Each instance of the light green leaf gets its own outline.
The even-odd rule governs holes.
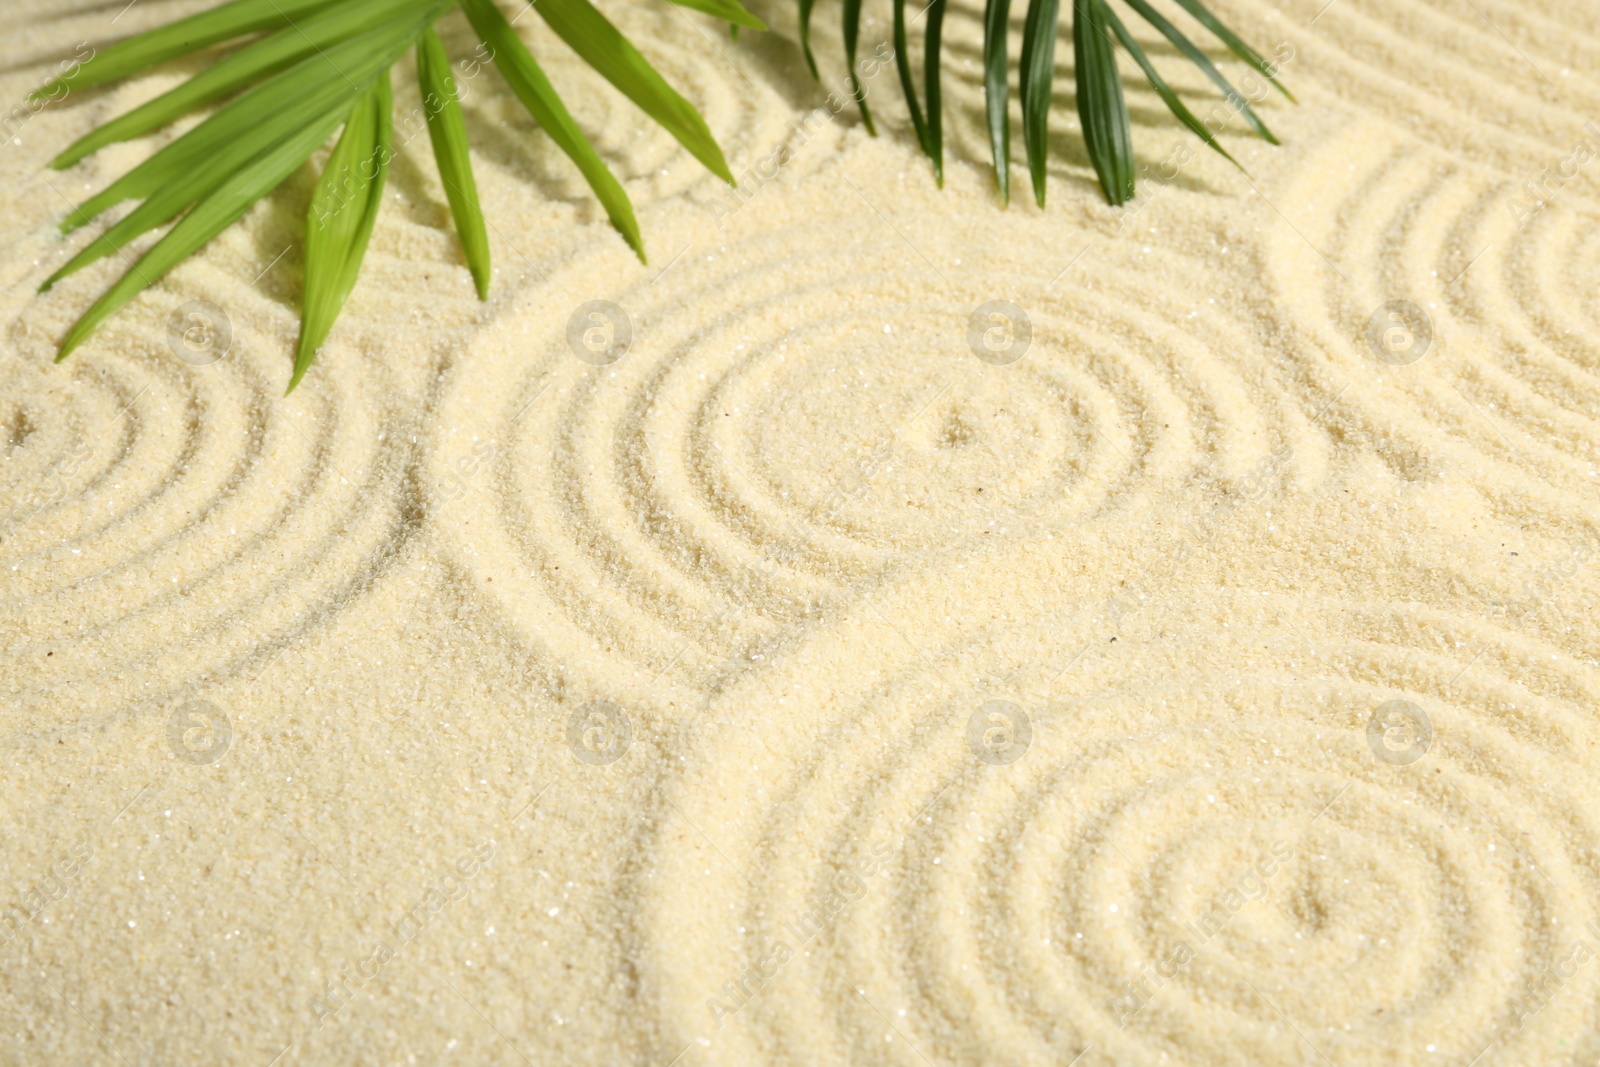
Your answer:
[[[699,112],[675,91],[621,33],[587,0],[537,0],[532,6],[573,50],[673,136],[712,172],[731,185],[735,183],[722,154]]]
[[[1073,36],[1074,40],[1078,109],[1087,150],[1108,200],[1115,205],[1131,200],[1135,190],[1135,176],[1128,114],[1123,94],[1112,41],[1108,35],[1108,12],[1104,0],[1074,0]]]
[[[463,251],[480,300],[487,300],[491,273],[489,244],[469,155],[466,129],[448,57],[436,33],[430,28],[422,36],[417,45],[417,60],[420,86],[432,147]]]
[[[104,146],[142,136],[194,110],[289,67],[314,53],[428,6],[428,0],[363,0],[355,3],[341,3],[309,15],[294,24],[226,56],[176,88],[89,132],[50,162],[54,169],[64,169]]]
[[[1198,120],[1182,102],[1164,80],[1148,59],[1142,48],[1132,36],[1115,12],[1107,6],[1103,11],[1117,37],[1139,65],[1155,90],[1175,116],[1187,127],[1212,148],[1242,170],[1242,166],[1222,147],[1210,129]]]
[[[109,46],[72,71],[47,83],[32,94],[35,99],[54,98],[64,89],[82,89],[120,79],[173,59],[240,36],[290,25],[299,15],[336,3],[349,3],[353,0],[233,0],[218,7],[160,27]]]
[[[388,164],[393,153],[391,129],[392,101],[389,74],[386,69],[352,108],[339,141],[326,164],[308,207],[302,323],[293,373],[286,392],[292,392],[312,364],[354,286],[381,204]]]
[[[341,111],[331,110],[303,126],[293,136],[274,145],[238,171],[182,219],[84,313],[63,338],[57,357],[59,363],[80,345],[100,323],[243,215],[251,205],[284,181],[334,132],[342,117]]]
[[[734,28],[743,27],[764,32],[768,27],[758,18],[747,10],[736,0],[669,0],[674,4],[699,11],[730,23]]]
[[[1045,202],[1048,141],[1048,124],[1059,8],[1057,0],[1030,0],[1026,18],[1019,67],[1019,92],[1021,99],[1025,148],[1036,202],[1042,208]]]
[[[79,207],[61,225],[69,232],[124,199],[154,196],[168,186],[185,190],[195,186],[202,188],[218,174],[229,174],[257,145],[255,135],[262,129],[280,129],[330,108],[343,112],[378,72],[394,63],[442,4],[435,2],[422,17],[396,21],[312,55],[230,102]]]
[[[615,226],[643,262],[645,256],[642,242],[631,204],[625,192],[579,129],[533,57],[491,0],[461,0],[464,11],[481,39],[492,49],[496,65],[515,94],[560,149],[578,166]]]

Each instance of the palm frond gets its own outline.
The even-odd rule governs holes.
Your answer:
[[[875,135],[875,128],[867,102],[865,89],[860,78],[856,59],[859,34],[862,0],[842,0],[842,32],[852,96],[856,100],[865,128],[869,134]]]
[[[1278,81],[1276,68],[1218,19],[1198,0],[1175,0],[1181,7],[1222,41],[1233,54],[1259,71],[1291,102],[1295,101],[1294,95]]]
[[[1118,40],[1135,60],[1152,86],[1175,117],[1213,149],[1236,166],[1240,166],[1231,154],[1226,151],[1209,128],[1198,120],[1171,88],[1149,60],[1142,47],[1133,37],[1113,10],[1108,7],[1104,10],[1108,21]]]
[[[1003,204],[1008,204],[1010,196],[1009,178],[1010,145],[1007,35],[1009,27],[1010,0],[987,0],[985,9],[983,55],[986,118],[997,185]]]
[[[742,27],[764,32],[768,28],[763,22],[745,9],[735,0],[668,0],[672,3],[707,14],[720,20],[728,22],[735,35],[738,28]]]
[[[32,94],[34,99],[56,98],[62,89],[81,89],[102,85],[136,74],[173,59],[256,32],[289,26],[300,16],[324,6],[327,0],[233,0],[220,6],[107,47],[79,67],[47,83]]]
[[[417,55],[420,88],[423,96],[424,112],[436,161],[464,254],[480,300],[487,300],[491,274],[490,248],[469,155],[466,129],[448,57],[437,34],[430,27],[419,41]]]
[[[698,112],[673,90],[627,39],[587,0],[540,0],[533,6],[558,35],[589,64],[673,136],[708,169],[728,183],[734,181],[723,156]]]
[[[187,81],[84,135],[51,162],[64,170],[110,144],[146,136],[195,111],[215,106],[211,114],[79,205],[61,224],[69,234],[126,199],[140,203],[97,235],[48,278],[42,289],[169,223],[172,227],[77,320],[60,344],[58,360],[72,353],[104,320],[239,218],[310,159],[342,125],[343,130],[319,177],[308,211],[302,324],[289,389],[299,383],[332,329],[355,283],[379,208],[392,146],[390,69],[414,46],[430,141],[467,266],[480,299],[488,299],[491,249],[472,171],[465,124],[446,52],[432,25],[458,3],[510,87],[555,145],[577,166],[627,244],[644,259],[643,239],[626,193],[571,116],[558,94],[493,0],[232,0],[212,9],[108,46],[86,62],[35,91],[35,97],[57,99],[68,90],[107,84],[216,45],[234,46]],[[538,0],[535,6],[560,38],[715,174],[732,184],[732,173],[702,117],[588,0]],[[668,0],[739,26],[766,28],[736,0]]]
[[[798,31],[802,51],[814,79],[820,77],[817,65],[810,41],[810,24],[814,0],[798,0]]]
[[[1135,186],[1134,167],[1129,119],[1108,22],[1104,0],[1075,0],[1073,28],[1077,106],[1086,145],[1103,190],[1112,204],[1120,204],[1132,198]]]
[[[1128,202],[1136,192],[1130,125],[1115,54],[1118,43],[1131,56],[1159,98],[1180,123],[1232,163],[1239,163],[1222,145],[1212,128],[1199,120],[1168,83],[1107,0],[1071,0],[1077,106],[1087,151],[1104,194],[1113,205]],[[1026,158],[1036,203],[1045,205],[1049,121],[1055,64],[1060,0],[1029,0],[1018,62],[1018,83]],[[936,182],[942,186],[943,170],[939,76],[941,23],[945,0],[933,0],[926,9],[924,78],[927,104],[926,118],[915,89],[911,69],[906,0],[893,0],[893,44],[899,77],[917,144],[932,162]],[[1007,44],[1011,0],[985,0],[983,62],[985,114],[998,193],[1004,205],[1010,199],[1009,58]],[[1274,145],[1280,142],[1247,101],[1189,37],[1145,0],[1126,0],[1130,8],[1159,32],[1219,89],[1228,103],[1256,135]],[[1261,73],[1291,102],[1295,98],[1278,80],[1279,69],[1215,17],[1199,0],[1173,0],[1238,58]],[[844,0],[845,40],[852,89],[862,98],[855,63],[859,0]],[[807,33],[813,0],[798,0],[803,48],[815,74]],[[862,100],[863,114],[869,133],[873,128]]]
[[[305,294],[300,332],[293,373],[287,390],[292,391],[310,367],[355,283],[381,203],[392,147],[391,115],[392,103],[389,72],[386,68],[350,110],[342,135],[329,158],[310,202],[305,253]]]
[[[914,133],[918,143],[924,152],[929,152],[928,133],[914,85],[907,39],[906,16],[906,0],[893,0],[892,32],[897,72],[905,96]]]
[[[145,136],[205,107],[213,112],[74,209],[61,225],[70,234],[126,199],[140,202],[51,273],[41,290],[170,223],[170,228],[74,323],[60,344],[58,360],[73,352],[107,318],[233,222],[302,166],[343,126],[313,193],[308,220],[302,326],[289,388],[302,380],[351,293],[375,222],[392,149],[390,69],[413,47],[433,152],[465,260],[480,299],[488,298],[491,252],[449,58],[432,25],[459,5],[514,94],[585,179],[625,242],[644,260],[643,239],[628,195],[578,126],[536,59],[492,0],[229,0],[221,6],[113,44],[34,92],[35,99],[58,99],[69,90],[108,84],[208,48],[232,46],[187,81],[83,135],[50,164],[67,169],[108,145]],[[1189,111],[1106,0],[1072,0],[1077,104],[1088,152],[1107,199],[1120,204],[1135,195],[1131,135],[1115,50],[1120,43],[1179,122],[1236,165],[1211,128]],[[719,178],[732,183],[731,170],[702,117],[589,0],[529,0],[559,37]],[[1018,62],[1024,145],[1035,199],[1043,206],[1060,0],[1029,0]],[[912,77],[905,0],[893,0],[896,62],[918,144],[943,180],[942,29],[946,0],[932,0],[924,10],[923,108]],[[987,127],[1001,201],[1009,201],[1010,165],[1008,50],[1010,0],[985,0],[983,62]],[[1275,136],[1199,47],[1145,0],[1125,2],[1211,80],[1256,135],[1277,144]],[[1199,0],[1173,1],[1292,101],[1274,66],[1218,20]],[[857,61],[862,0],[841,0],[843,38],[850,88],[868,132],[876,132]],[[667,0],[728,22],[731,31],[766,28],[736,0]],[[813,0],[798,0],[802,49],[814,76],[818,70],[809,40]]]
[[[925,52],[924,77],[927,96],[928,119],[926,151],[932,160],[937,184],[942,187],[943,171],[942,96],[940,86],[940,61],[942,26],[947,0],[930,0],[927,9],[928,24],[925,33]]]
[[[1248,103],[1197,46],[1144,0],[1127,0],[1130,6],[1160,32],[1208,77],[1235,109],[1239,111],[1258,136],[1274,144],[1279,144],[1278,140],[1258,117]]]
[[[1019,79],[1025,150],[1036,201],[1042,207],[1045,202],[1048,116],[1050,108],[1059,12],[1058,0],[1030,0],[1025,23],[1020,62]]]
[[[646,256],[630,199],[578,127],[532,55],[491,0],[462,0],[463,9],[481,39],[492,49],[495,63],[514,93],[537,122],[581,171],[614,225],[643,262]]]

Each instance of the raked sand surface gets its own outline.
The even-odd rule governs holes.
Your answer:
[[[824,102],[842,75],[834,0],[817,7],[821,88],[806,77],[788,5],[758,7],[774,30],[733,40],[702,15],[645,2],[603,6],[704,113],[744,182],[729,192],[527,16],[517,24],[636,202],[651,259],[642,266],[492,70],[459,70],[496,265],[491,300],[475,301],[424,136],[404,141],[361,281],[312,374],[287,400],[309,169],[110,322],[65,365],[52,345],[118,269],[107,261],[40,297],[34,288],[77,247],[55,230],[70,205],[147,155],[159,137],[112,148],[63,173],[43,163],[80,132],[173,84],[193,63],[13,118],[0,153],[0,893],[0,1064],[924,1065],[1592,1065],[1600,1059],[1600,84],[1600,9],[1579,0],[1226,0],[1222,16],[1280,63],[1300,106],[1266,93],[1259,109],[1284,146],[1223,132],[1245,173],[1206,151],[1130,79],[1136,148],[1151,169],[1132,208],[1105,207],[1078,142],[1068,42],[1061,47],[1048,210],[993,196],[978,80],[979,6],[950,0],[945,189],[915,150],[892,66],[869,73],[880,136]],[[0,76],[7,108],[76,51],[200,6],[32,1],[7,7]],[[568,344],[568,320],[590,300],[620,307],[632,337],[619,358]],[[171,323],[218,312],[229,342],[177,359]],[[1180,57],[1150,46],[1204,116],[1217,98]],[[475,42],[455,14],[440,29],[463,64]],[[867,6],[866,53],[888,34],[888,6]],[[417,106],[409,62],[395,80],[400,111]],[[971,317],[990,300],[1014,304],[1013,321]]]

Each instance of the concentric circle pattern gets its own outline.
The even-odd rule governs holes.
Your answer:
[[[1019,538],[1134,520],[1161,503],[1253,477],[1268,485],[1289,432],[1279,398],[1248,383],[1240,357],[1256,345],[1198,294],[1186,301],[1145,299],[1110,260],[1098,264],[1098,284],[1048,286],[1047,262],[1019,264],[970,243],[939,265],[922,259],[864,204],[855,224],[821,238],[804,223],[773,226],[775,206],[752,204],[721,244],[705,245],[688,233],[677,257],[660,270],[617,269],[626,280],[595,294],[567,279],[597,273],[592,252],[540,289],[522,313],[485,333],[456,367],[429,476],[436,530],[537,646],[580,658],[596,650],[633,664],[635,686],[663,678],[705,686],[736,665],[759,660],[763,646],[908,565],[959,560]],[[1018,322],[998,313],[975,334],[970,323],[996,293],[1016,293]],[[1020,329],[1027,335],[1019,357],[996,361],[982,346]],[[602,361],[574,348],[591,331]],[[565,327],[529,332],[530,320]]]
[[[1600,675],[1554,650],[1470,619],[1384,604],[1325,603],[1219,590],[1125,619],[1114,644],[1079,611],[984,627],[918,622],[919,595],[830,635],[754,693],[730,693],[728,723],[674,796],[662,832],[698,825],[712,844],[667,855],[652,893],[649,934],[660,949],[657,993],[705,1062],[1058,1063],[1233,1062],[1376,1064],[1406,1061],[1531,1063],[1565,1034],[1593,1032],[1600,965],[1594,956],[1600,819],[1582,762],[1598,739],[1591,712]],[[1027,748],[1015,761],[989,760],[971,741],[968,716],[980,708]],[[1430,732],[1369,736],[1372,715],[1394,699],[1422,710]],[[825,724],[788,721],[772,693],[803,705],[821,698],[819,676],[838,697]],[[845,661],[883,668],[840,676]]]
[[[352,593],[406,533],[400,485],[410,448],[409,416],[400,406],[365,402],[355,379],[381,371],[347,360],[292,404],[273,404],[287,373],[276,359],[283,325],[271,307],[236,284],[211,288],[231,310],[233,340],[227,355],[198,367],[173,355],[166,329],[151,337],[111,324],[106,333],[119,355],[90,355],[67,368],[53,368],[33,350],[12,359],[0,412],[6,460],[0,464],[0,559],[7,574],[0,615],[0,677],[25,716],[11,725],[32,733],[125,708],[240,671],[261,670],[287,639]]]
[[[455,66],[495,266],[487,302],[475,300],[407,60],[395,69],[397,156],[360,278],[308,378],[285,398],[303,289],[304,210],[319,159],[126,307],[60,366],[53,345],[125,264],[107,259],[42,295],[35,287],[91,235],[60,236],[60,217],[171,134],[114,145],[64,172],[46,166],[61,145],[197,70],[196,58],[36,109],[18,103],[85,39],[103,43],[211,3],[19,0],[18,29],[0,51],[0,742],[0,1063],[508,1063],[914,1067],[1594,1067],[1600,1060],[1600,484],[1600,82],[1592,69],[1600,12],[1571,0],[1206,2],[1280,66],[1299,107],[1260,82],[1171,0],[1156,0],[1252,99],[1283,145],[1251,137],[1212,83],[1121,0],[1111,5],[1234,160],[1206,150],[1124,61],[1140,195],[1108,207],[1084,149],[1065,9],[1048,125],[1047,207],[1033,203],[1014,98],[1011,203],[1000,204],[988,156],[980,0],[953,0],[944,11],[943,187],[917,146],[890,53],[890,4],[863,5],[860,69],[878,136],[846,98],[839,4],[815,6],[812,81],[787,2],[750,5],[774,30],[739,34],[683,4],[595,2],[705,117],[739,183],[728,188],[555,36],[535,5],[501,5],[634,205],[648,257],[634,256],[577,170],[532,121],[455,11],[438,24]],[[910,59],[918,87],[931,8],[908,4]],[[1011,5],[1013,63],[1027,5]]]
[[[1249,24],[1261,27],[1254,39],[1270,54],[1281,40],[1293,48],[1284,77],[1303,97],[1309,80],[1326,96],[1357,107],[1414,140],[1446,150],[1458,159],[1525,177],[1549,151],[1564,149],[1578,128],[1600,115],[1600,83],[1588,58],[1600,42],[1600,21],[1592,8],[1549,0],[1537,3],[1483,2],[1398,5],[1372,0],[1332,3],[1316,0],[1286,6],[1252,0],[1236,0],[1216,6],[1217,14],[1231,25]]]
[[[1347,385],[1336,408],[1374,437],[1391,437],[1462,472],[1537,468],[1539,480],[1498,479],[1504,492],[1543,492],[1559,486],[1589,497],[1600,484],[1600,324],[1592,294],[1600,269],[1594,255],[1600,208],[1582,189],[1549,186],[1539,195],[1507,178],[1466,168],[1435,151],[1367,124],[1337,134],[1293,178],[1266,195],[1284,207],[1283,236],[1267,259],[1268,276],[1277,279],[1274,300],[1291,309],[1307,353],[1325,358],[1326,374]],[[1410,346],[1402,359],[1374,346],[1373,317],[1397,301],[1413,306],[1422,319],[1391,338]],[[1333,205],[1319,199],[1329,188],[1322,176],[1330,170],[1345,175]],[[1600,153],[1600,134],[1583,134],[1595,150]],[[1429,332],[1425,342],[1416,341],[1417,324]]]

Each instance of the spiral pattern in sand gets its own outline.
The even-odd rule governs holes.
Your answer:
[[[1229,1061],[1371,1064],[1425,1059],[1447,1064],[1531,1062],[1574,1032],[1593,1032],[1600,959],[1595,955],[1600,818],[1581,761],[1594,742],[1595,672],[1551,649],[1472,620],[1384,605],[1329,604],[1318,610],[1273,596],[1213,590],[1204,603],[1158,610],[1123,625],[1113,646],[1077,612],[971,630],[936,650],[921,640],[960,626],[925,624],[888,606],[808,651],[807,662],[728,702],[729,720],[662,817],[678,848],[662,856],[648,911],[662,1004],[708,1063],[809,1062],[1086,1064]],[[827,725],[785,722],[785,703],[815,701],[822,676],[841,697]],[[841,679],[842,652],[853,643],[851,663],[885,662],[883,672]],[[954,588],[943,597],[957,615],[962,598]]]
[[[763,644],[902,567],[950,564],[1005,541],[1139,516],[1173,495],[1227,487],[1269,465],[1288,433],[1280,398],[1246,378],[1239,361],[1254,343],[1203,298],[1149,300],[1109,262],[1100,264],[1097,286],[1041,286],[1020,280],[1047,263],[1019,263],[974,241],[938,265],[920,259],[865,207],[853,226],[822,238],[805,224],[771,225],[777,201],[749,206],[717,246],[702,245],[704,229],[680,231],[680,258],[659,272],[630,269],[607,247],[578,253],[578,262],[530,292],[525,308],[481,336],[453,373],[429,470],[430,507],[438,530],[481,592],[494,596],[533,644],[560,656],[631,662],[625,686],[662,679],[707,685],[735,664],[760,661]],[[977,348],[968,344],[974,313],[992,300],[1014,298],[1027,322],[998,328],[1028,339],[1015,362],[987,359],[982,315]],[[574,340],[589,329],[611,336],[621,354],[604,366],[583,361]],[[567,280],[596,274],[595,256],[618,258],[618,285],[596,293]],[[528,322],[557,325],[531,334]]]

